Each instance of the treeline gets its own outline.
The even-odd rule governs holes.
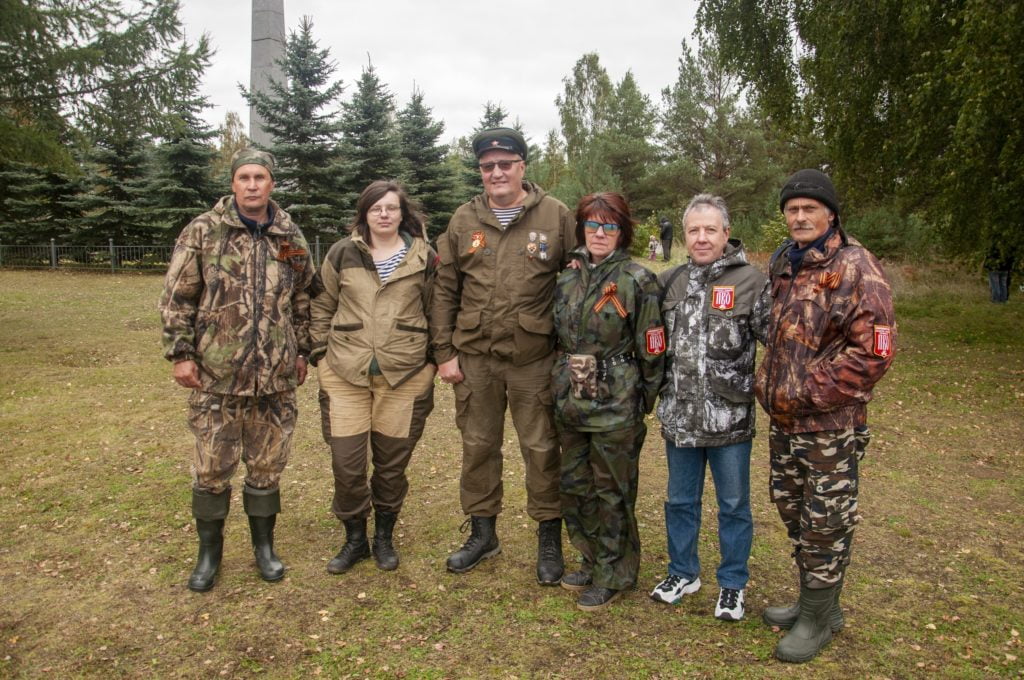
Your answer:
[[[725,196],[733,212],[734,231],[756,248],[770,249],[785,232],[778,217],[777,192],[784,177],[797,167],[818,166],[832,174],[840,190],[848,229],[884,256],[979,252],[995,239],[1020,241],[1024,175],[1024,51],[1019,50],[1024,26],[1019,3],[973,2],[747,2],[743,0],[703,0],[695,37],[682,41],[677,76],[654,101],[639,89],[631,71],[613,83],[595,52],[580,57],[556,98],[560,127],[532,140],[528,176],[571,206],[590,190],[623,190],[649,230],[661,213],[678,223],[680,210],[694,193],[708,191]],[[228,158],[248,141],[236,114],[216,131],[202,123],[198,85],[211,56],[205,37],[192,45],[182,42],[176,2],[160,0],[132,13],[113,1],[71,2],[0,3],[0,242],[95,242],[113,238],[120,243],[166,242],[228,187]],[[258,98],[244,92],[266,121],[279,163],[276,197],[310,235],[332,240],[351,217],[355,197],[366,184],[379,177],[399,177],[425,206],[432,235],[442,230],[455,207],[482,189],[467,135],[444,143],[444,123],[434,118],[424,93],[416,89],[402,106],[370,62],[351,86],[334,77],[337,66],[317,41],[308,17],[287,40],[283,81]],[[518,124],[500,104],[487,102],[476,129]]]

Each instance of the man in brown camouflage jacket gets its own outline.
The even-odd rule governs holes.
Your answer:
[[[801,574],[799,603],[789,607],[769,607],[764,613],[765,623],[789,630],[774,652],[783,661],[804,662],[814,657],[844,624],[839,598],[857,521],[858,463],[867,444],[866,409],[873,387],[892,364],[896,333],[891,291],[879,261],[841,228],[837,196],[829,177],[816,170],[801,170],[788,179],[779,201],[792,237],[773,256],[769,266],[772,306],[765,358],[756,375],[755,394],[770,417],[771,496],[785,524]]]
[[[165,357],[174,363],[173,376],[178,385],[193,389],[189,401],[189,425],[197,441],[192,464],[193,482],[192,507],[200,543],[198,560],[187,586],[196,592],[212,589],[223,549],[223,529],[231,493],[230,480],[241,458],[247,467],[242,500],[248,519],[257,567],[265,581],[281,580],[285,570],[273,549],[273,530],[280,507],[279,478],[286,464],[297,413],[294,389],[305,381],[309,349],[310,289],[315,272],[305,239],[289,216],[272,199],[274,159],[269,153],[244,148],[232,158],[232,192],[184,228],[176,243],[160,303]]]

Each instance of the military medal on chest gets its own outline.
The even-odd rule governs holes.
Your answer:
[[[473,231],[471,239],[471,245],[467,252],[474,253],[479,249],[485,247],[485,240],[484,233],[481,229],[480,231]]]
[[[539,235],[539,259],[544,260],[548,260],[548,239],[547,235],[543,233]]]
[[[526,246],[526,250],[530,259],[532,259],[536,254],[538,250],[538,235],[536,231],[531,231],[528,235],[529,240]]]

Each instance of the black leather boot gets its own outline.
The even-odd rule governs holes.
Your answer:
[[[361,560],[367,559],[370,555],[370,550],[366,534],[367,518],[342,520],[346,533],[346,540],[339,552],[328,562],[327,571],[332,574],[340,574],[346,572]]]
[[[496,531],[496,516],[488,517],[472,516],[460,527],[460,531],[464,531],[467,524],[471,524],[471,534],[462,547],[447,558],[447,570],[456,573],[464,573],[470,571],[483,560],[499,554],[501,550]]]
[[[550,520],[540,521],[538,529],[538,550],[536,571],[538,584],[553,586],[559,584],[564,571],[564,565],[561,534],[562,522],[560,518]]]
[[[397,519],[397,513],[381,511],[375,511],[375,530],[372,548],[374,558],[379,569],[387,571],[396,570],[399,564],[399,557],[394,548],[392,539],[393,529]]]
[[[231,492],[227,490],[218,495],[199,490],[193,490],[192,505],[199,542],[199,550],[196,565],[188,581],[188,589],[197,592],[206,592],[213,588],[223,553],[223,529],[228,510]]]
[[[253,489],[245,485],[243,492],[243,502],[248,518],[255,560],[259,573],[264,580],[272,582],[281,580],[286,569],[274,551],[273,542],[273,534],[277,515],[280,511],[280,495],[278,489],[270,490]]]

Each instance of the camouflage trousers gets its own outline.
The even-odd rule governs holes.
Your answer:
[[[254,489],[276,489],[287,462],[297,414],[295,391],[291,390],[261,397],[248,397],[195,391],[189,397],[188,425],[197,440],[192,465],[193,489],[218,494],[231,487],[230,481],[240,461],[244,461],[246,468],[245,484]]]
[[[368,518],[371,507],[380,511],[399,513],[409,488],[406,470],[413,451],[422,434],[425,422],[434,405],[433,396],[435,367],[429,363],[418,373],[395,388],[390,387],[383,375],[370,376],[368,386],[354,385],[336,374],[325,359],[318,364],[319,393],[323,436],[331,451],[334,482],[333,514],[340,520]],[[372,453],[373,472],[367,484],[368,447]]]
[[[633,425],[607,432],[583,432],[559,427],[561,450],[561,509],[570,541],[583,554],[584,570],[589,570],[596,585],[617,590],[631,588],[636,584],[640,561],[640,541],[635,515],[639,470],[639,455],[647,430],[642,420]]]
[[[770,496],[777,508],[784,524],[798,565],[807,576],[830,585],[838,583],[849,561],[855,525],[861,520],[858,510],[858,462],[868,441],[866,429],[859,433],[852,428],[838,430],[790,434],[783,433],[773,422],[769,435],[770,466]]]

